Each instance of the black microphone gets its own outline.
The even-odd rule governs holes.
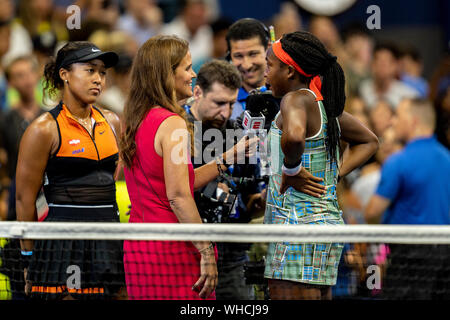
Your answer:
[[[250,115],[254,117],[258,117],[262,114],[265,119],[264,129],[269,130],[271,123],[274,119],[280,109],[280,100],[272,96],[272,91],[268,90],[264,91],[260,91],[260,89],[252,90],[246,99],[246,111],[248,111]]]

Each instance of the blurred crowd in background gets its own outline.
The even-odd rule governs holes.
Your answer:
[[[100,105],[121,115],[130,84],[130,72],[137,49],[149,38],[158,34],[176,34],[189,41],[194,70],[198,71],[203,63],[213,58],[225,58],[227,54],[226,33],[233,21],[221,15],[218,0],[80,0],[75,2],[64,0],[0,0],[0,220],[9,220],[8,214],[9,188],[14,176],[20,138],[29,123],[42,113],[56,105],[57,101],[43,95],[43,69],[48,60],[66,41],[89,40],[104,51],[114,51],[120,55],[119,63],[107,73],[107,86],[99,100]],[[423,75],[423,60],[417,47],[389,42],[377,41],[363,23],[350,24],[339,30],[331,18],[323,16],[313,16],[305,25],[296,5],[290,1],[282,4],[279,12],[274,12],[272,19],[263,23],[274,26],[276,38],[280,38],[283,34],[299,30],[307,30],[317,36],[332,54],[336,55],[345,72],[347,89],[346,110],[354,115],[379,137],[380,147],[376,155],[363,166],[345,178],[338,187],[344,218],[348,224],[365,224],[363,212],[380,179],[380,170],[383,163],[391,154],[402,149],[405,142],[397,138],[394,127],[396,108],[403,98],[421,97],[430,99],[434,104],[437,114],[436,136],[449,149],[450,141],[449,117],[450,111],[450,56],[448,52],[441,61],[435,61],[433,75],[427,79]],[[380,248],[362,245],[350,247],[344,258],[363,279],[365,274],[365,266],[372,263],[382,264]],[[73,4],[77,5],[81,13],[80,28],[68,29],[67,20],[72,15],[67,13],[67,8]],[[367,255],[369,250],[377,250],[375,255]],[[358,285],[351,287],[358,291]]]

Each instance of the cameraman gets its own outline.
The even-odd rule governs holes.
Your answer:
[[[234,135],[229,134],[234,128],[234,122],[229,120],[241,83],[241,77],[237,69],[226,61],[214,60],[204,64],[199,71],[194,89],[193,102],[189,105],[185,105],[189,120],[194,124],[194,131],[196,150],[192,162],[195,167],[202,165],[204,155],[218,156],[223,150],[215,151],[214,143],[207,141],[210,132],[220,133],[222,139],[223,147],[234,145]],[[259,175],[257,165],[235,164],[228,167],[227,171],[194,195],[201,216],[204,221],[211,223],[248,223],[252,218],[252,212],[262,208],[264,202],[257,185],[252,178]],[[232,243],[218,243],[219,260],[218,262],[219,282],[215,292],[218,299],[254,299],[253,287],[245,284],[244,265],[248,259],[247,251],[250,244]],[[247,178],[250,183],[242,183],[243,178]],[[251,201],[253,208],[246,208]],[[197,155],[201,155],[201,159]]]

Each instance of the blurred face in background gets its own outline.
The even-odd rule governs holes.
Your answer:
[[[325,46],[328,50],[332,50],[338,46],[340,42],[340,39],[338,31],[335,25],[331,19],[327,17],[316,17],[311,20],[310,26],[310,32],[318,38]]]
[[[280,13],[276,15],[273,20],[274,28],[276,34],[276,38],[279,39],[284,34],[285,34],[301,30],[302,28],[302,22],[301,17],[298,12],[298,7],[294,4],[289,2],[285,2],[281,4]]]
[[[216,58],[222,58],[226,56],[227,50],[227,40],[226,42],[227,28],[216,33],[213,37],[213,57]]]
[[[366,107],[364,101],[360,97],[356,96],[350,96],[347,101],[347,104],[345,110],[353,115],[354,115],[357,113],[367,112],[366,111]]]
[[[194,2],[187,5],[184,11],[183,17],[187,27],[192,34],[195,34],[199,28],[207,23],[207,12],[205,4],[201,2]]]
[[[400,60],[400,66],[401,72],[409,75],[415,77],[420,77],[422,73],[423,67],[422,63],[418,61],[415,61],[411,56],[405,55]]]
[[[393,80],[397,76],[398,70],[398,62],[394,55],[393,55],[391,51],[384,49],[382,49],[376,52],[375,52],[373,61],[372,66],[372,71],[375,81],[380,82]]]
[[[411,134],[414,130],[414,119],[410,111],[410,104],[411,102],[407,99],[403,99],[399,104],[397,108],[395,117],[393,119],[393,123],[396,137],[402,142],[407,142]]]
[[[375,134],[379,137],[381,137],[385,130],[391,126],[392,124],[393,111],[388,103],[384,101],[379,101],[371,111],[370,114],[370,120],[372,124],[372,128]]]
[[[265,84],[264,74],[266,69],[265,48],[258,36],[244,40],[230,40],[230,53],[233,65],[240,71],[243,81],[243,87],[248,91],[255,89]]]
[[[218,128],[224,127],[232,112],[233,105],[236,101],[238,93],[238,89],[231,89],[220,83],[214,82],[211,86],[208,91],[204,91],[197,85],[194,90],[194,96],[196,100],[197,108],[196,108],[202,122],[208,123],[211,127]]]
[[[124,3],[126,3],[126,7],[129,14],[130,14],[142,23],[144,23],[146,19],[146,16],[151,9],[154,4],[154,0],[128,0]]]
[[[345,44],[345,48],[351,59],[350,63],[355,62],[361,63],[364,68],[370,68],[370,64],[372,60],[373,42],[368,36],[360,34],[356,34],[351,36],[346,40]]]
[[[34,99],[34,95],[35,89],[37,85],[39,77],[37,71],[37,66],[31,61],[27,59],[24,59],[13,62],[8,68],[9,82],[12,87],[16,89],[23,100],[29,101]]]
[[[389,127],[391,128],[386,129],[383,134],[380,138],[380,146],[376,154],[376,158],[379,163],[381,164],[392,154],[400,150],[403,146],[398,140],[395,131],[393,127]]]
[[[14,16],[14,5],[12,0],[0,0],[0,21],[6,21],[10,19]]]
[[[360,97],[354,96],[352,96],[347,100],[345,110],[358,119],[363,125],[372,130],[367,110],[364,102]]]
[[[34,13],[38,15],[38,16],[42,18],[46,18],[51,14],[52,8],[52,0],[34,0],[29,3],[31,3],[31,7]]]

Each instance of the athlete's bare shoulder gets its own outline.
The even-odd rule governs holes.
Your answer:
[[[57,125],[55,120],[52,115],[48,112],[45,112],[34,120],[31,124],[30,123],[29,129],[44,135],[51,135],[55,133],[57,134]]]
[[[56,122],[52,115],[48,112],[46,112],[41,115],[32,122],[27,129],[24,134],[23,140],[33,144],[35,143],[42,146],[42,149],[49,149],[52,155],[55,151],[59,143],[58,127]]]
[[[281,109],[292,108],[306,108],[313,104],[315,100],[315,97],[309,91],[305,90],[295,90],[286,94],[282,99],[280,107]]]

